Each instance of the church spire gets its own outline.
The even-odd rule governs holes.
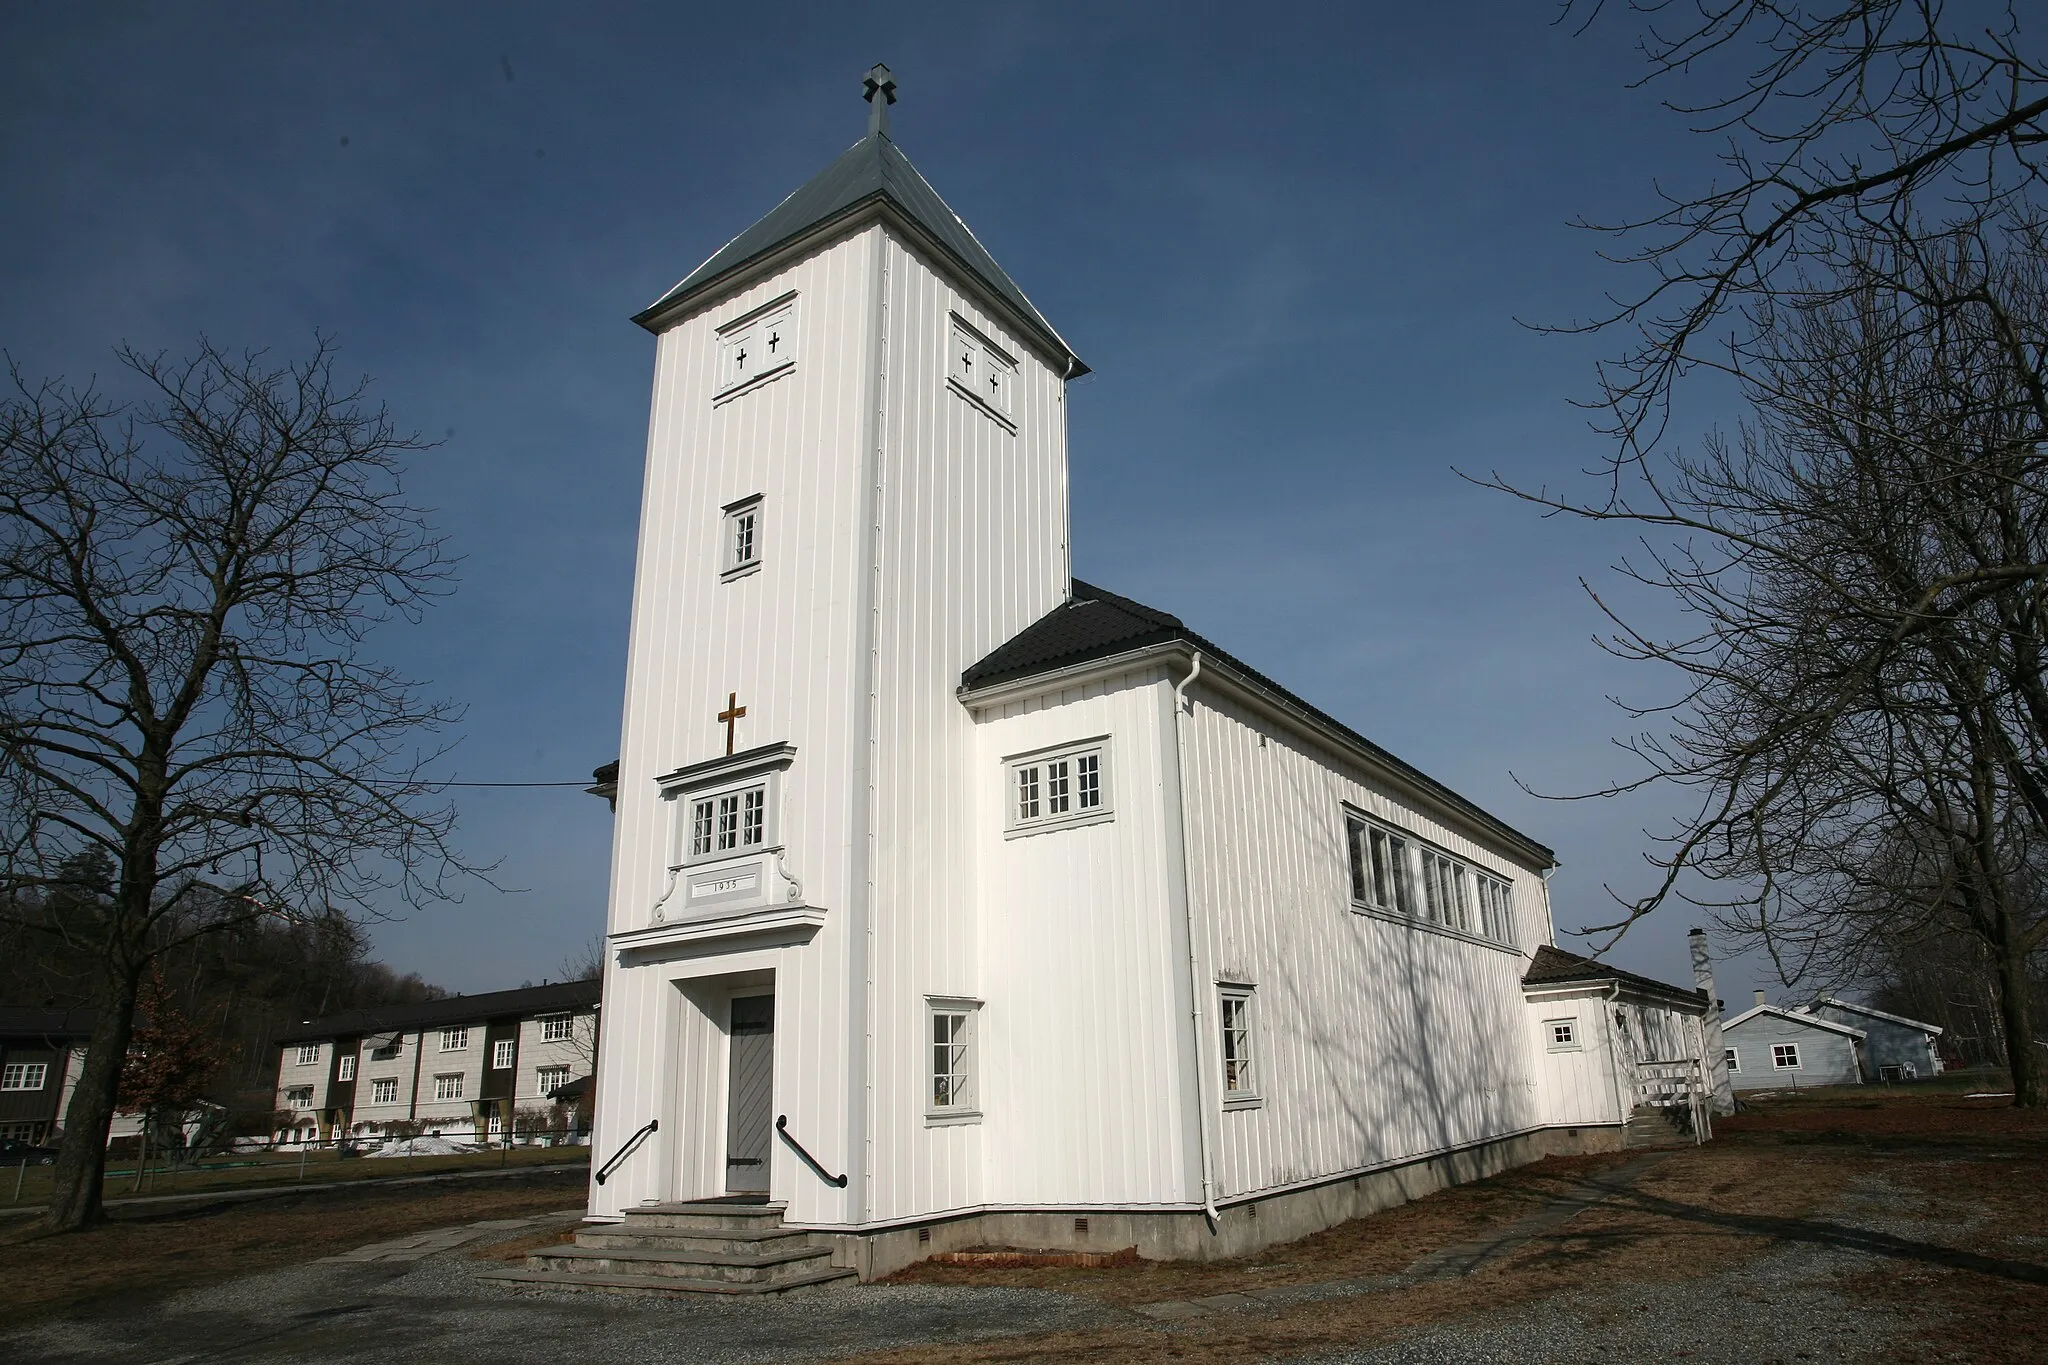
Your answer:
[[[868,135],[887,135],[889,130],[888,106],[896,102],[896,82],[887,65],[877,64],[864,77],[864,98],[870,105]]]

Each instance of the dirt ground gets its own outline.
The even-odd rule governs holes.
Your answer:
[[[193,1285],[315,1259],[406,1234],[484,1219],[528,1216],[576,1206],[582,1201],[586,1181],[581,1171],[544,1172],[456,1184],[334,1190],[277,1196],[253,1203],[184,1204],[145,1212],[125,1210],[97,1229],[61,1237],[41,1237],[25,1226],[0,1231],[0,1282],[8,1286],[0,1324],[15,1324],[37,1315],[117,1296],[126,1303]]]
[[[1253,1360],[1367,1346],[1424,1326],[1481,1318],[1594,1283],[1647,1285],[1698,1280],[1794,1243],[1838,1244],[1885,1258],[1880,1267],[1851,1277],[1845,1288],[1875,1303],[1911,1302],[1913,1329],[1887,1357],[1907,1365],[1966,1360],[1994,1365],[2048,1360],[2048,1116],[1948,1093],[1825,1091],[1759,1100],[1751,1111],[1721,1122],[1709,1147],[1682,1149],[1635,1181],[1633,1195],[1587,1211],[1469,1277],[1299,1305],[1270,1314],[1222,1314],[1193,1321],[1174,1333],[1123,1328],[979,1345],[895,1351],[856,1357],[866,1365],[936,1365],[940,1362]],[[1580,1179],[1621,1164],[1617,1156],[1553,1160],[1414,1202],[1249,1259],[1206,1266],[1151,1263],[1093,1270],[916,1265],[894,1277],[898,1283],[995,1284],[1048,1288],[1127,1305],[1269,1286],[1396,1273],[1422,1255],[1533,1211]],[[1826,1211],[1853,1184],[1873,1180],[1900,1191],[1937,1232],[1908,1238],[1859,1235],[1832,1222]]]

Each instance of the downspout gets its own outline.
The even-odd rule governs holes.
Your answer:
[[[1195,651],[1190,670],[1173,691],[1175,782],[1180,806],[1175,824],[1177,862],[1183,872],[1182,919],[1190,987],[1190,1025],[1197,1105],[1196,1131],[1199,1154],[1203,1212],[1213,1235],[1220,1229],[1220,1213],[1216,1205],[1212,1150],[1209,1138],[1210,1104],[1207,1085],[1208,1067],[1203,1048],[1204,1018],[1202,1003],[1210,991],[1202,978],[1190,893],[1186,891],[1188,860],[1186,825],[1184,734],[1181,718],[1189,686],[1201,675],[1202,655]]]
[[[1635,1107],[1626,1101],[1622,1081],[1622,1071],[1615,1008],[1621,989],[1619,979],[1610,983],[1603,1013],[1603,1029],[1608,1039],[1611,1069],[1619,1122],[1625,1130]]]

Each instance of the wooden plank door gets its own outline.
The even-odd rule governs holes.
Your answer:
[[[726,1174],[726,1191],[735,1194],[767,1192],[773,1123],[772,1104],[774,999],[773,995],[733,998],[731,1012]]]

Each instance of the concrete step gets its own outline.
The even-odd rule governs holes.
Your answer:
[[[853,1269],[827,1266],[817,1270],[769,1282],[741,1282],[641,1274],[572,1273],[531,1269],[513,1269],[483,1272],[479,1278],[501,1282],[555,1289],[596,1290],[621,1294],[672,1297],[701,1294],[744,1296],[776,1295],[806,1292],[858,1278]]]
[[[721,1201],[643,1205],[624,1210],[624,1226],[631,1228],[695,1229],[754,1229],[779,1226],[786,1206],[782,1204],[729,1203]]]
[[[593,1248],[714,1252],[741,1254],[783,1246],[808,1244],[808,1234],[800,1230],[780,1227],[756,1229],[732,1229],[644,1228],[619,1225],[598,1225],[578,1230],[575,1245]]]
[[[803,1246],[756,1254],[591,1248],[570,1245],[531,1253],[527,1268],[579,1275],[619,1274],[712,1280],[723,1282],[779,1282],[829,1264],[831,1251],[829,1247]]]

